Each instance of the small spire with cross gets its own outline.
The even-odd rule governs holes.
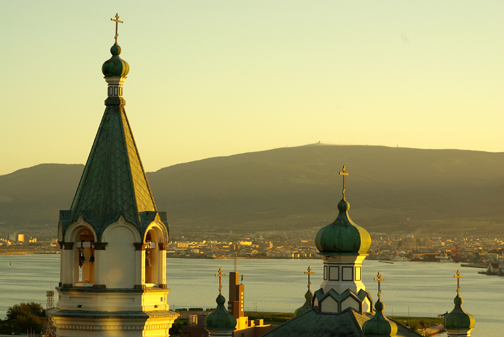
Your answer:
[[[306,275],[308,275],[308,283],[307,288],[308,286],[308,291],[312,292],[311,291],[310,287],[311,285],[311,274],[315,274],[314,273],[311,268],[310,266],[308,267],[306,272],[303,273]]]
[[[461,277],[462,279],[462,275],[461,275],[459,270],[457,270],[457,272],[455,276],[453,277],[457,279],[457,295],[460,296],[460,284],[459,282]]]
[[[118,23],[122,23],[124,22],[119,20],[119,16],[117,12],[114,20],[112,17],[111,20],[112,21],[116,22],[116,29],[115,40],[115,44],[117,44],[118,32]]]
[[[222,277],[227,275],[222,273],[222,269],[220,267],[218,272],[219,273],[214,275],[219,277],[219,292],[221,296],[222,294]]]
[[[381,273],[379,271],[378,273],[377,278],[373,278],[375,279],[373,280],[378,282],[378,300],[381,301],[381,281],[384,281],[385,279],[381,277]]]
[[[346,172],[346,166],[344,165],[342,169],[342,172],[338,172],[340,173],[338,174],[343,176],[343,191],[342,189],[343,200],[347,200],[345,198],[345,190],[346,192],[345,185],[345,176],[348,176],[349,174],[350,173]]]

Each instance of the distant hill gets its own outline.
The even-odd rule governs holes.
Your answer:
[[[167,211],[171,232],[179,234],[195,230],[236,231],[308,229],[321,226],[333,220],[337,214],[336,205],[341,197],[341,178],[338,174],[344,163],[350,175],[347,179],[347,199],[351,205],[350,215],[354,221],[372,231],[426,231],[447,232],[458,230],[477,232],[486,231],[504,233],[504,153],[452,150],[430,150],[368,146],[310,145],[292,148],[284,148],[208,159],[172,166],[147,174],[159,209]],[[69,209],[84,165],[43,164],[0,176],[0,222],[20,226],[28,224],[48,224],[54,227],[58,220],[58,210]]]

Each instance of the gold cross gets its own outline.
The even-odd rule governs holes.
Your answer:
[[[374,278],[374,281],[378,281],[378,298],[380,302],[381,300],[381,281],[384,281],[385,279],[381,277],[381,275],[379,271],[377,277],[378,278]]]
[[[112,21],[116,22],[116,29],[115,40],[115,44],[117,44],[118,32],[118,23],[122,23],[124,22],[119,20],[118,21],[119,17],[118,13],[116,13],[115,19],[111,18],[111,22]]]
[[[460,292],[460,286],[459,282],[461,277],[462,279],[462,275],[461,275],[459,270],[457,270],[457,272],[455,276],[453,277],[456,278],[457,278],[457,293],[458,297],[460,295],[459,290]]]
[[[310,265],[307,270],[308,271],[303,273],[307,275],[308,275],[308,286],[307,286],[309,291],[311,291],[310,287],[311,285],[311,274],[314,274],[313,270],[312,272]]]
[[[219,291],[220,295],[222,295],[222,291],[221,293],[222,287],[222,277],[225,276],[226,276],[226,274],[222,274],[222,271],[220,267],[219,270],[218,274],[216,274],[214,275],[219,277]]]
[[[342,172],[338,172],[340,173],[338,174],[343,176],[343,190],[342,192],[343,196],[343,200],[347,200],[345,198],[345,176],[347,176],[350,174],[346,172],[346,166],[344,165],[342,169]]]

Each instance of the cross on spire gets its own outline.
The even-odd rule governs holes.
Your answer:
[[[111,20],[112,21],[116,22],[116,29],[115,40],[115,44],[117,44],[118,32],[118,23],[122,23],[124,22],[119,20],[119,16],[117,12],[114,20],[112,17]]]
[[[309,291],[311,291],[310,287],[311,285],[311,274],[315,274],[314,273],[311,268],[310,266],[308,267],[306,272],[303,273],[307,275],[308,275],[308,284],[307,286]]]
[[[375,279],[373,280],[378,282],[378,298],[380,302],[381,300],[381,281],[384,281],[385,279],[381,277],[381,273],[379,271],[377,277],[378,278],[373,278]]]
[[[226,274],[222,274],[222,271],[220,267],[218,272],[219,273],[214,275],[219,277],[219,292],[221,296],[222,294],[222,277],[225,276],[226,276]]]
[[[462,275],[461,275],[459,270],[457,270],[457,272],[455,276],[453,277],[457,279],[457,295],[460,296],[460,292],[459,294],[460,289],[460,285],[459,282],[461,277],[462,279]]]
[[[346,192],[345,185],[345,176],[347,176],[350,174],[346,172],[346,166],[344,165],[342,169],[342,172],[338,172],[340,173],[338,174],[343,176],[343,191],[342,189],[343,200],[347,200],[345,198],[345,190]]]

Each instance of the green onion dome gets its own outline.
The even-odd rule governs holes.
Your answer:
[[[313,295],[310,290],[308,290],[305,295],[305,303],[300,308],[296,309],[295,314],[295,316],[298,316],[312,309],[311,304],[311,302]]]
[[[338,204],[339,215],[337,217],[334,222],[320,229],[316,236],[315,243],[317,248],[322,255],[334,255],[342,253],[351,254],[365,254],[369,249],[371,245],[371,237],[367,230],[355,224],[349,217],[348,212],[350,205],[344,198]]]
[[[121,47],[115,43],[110,50],[112,57],[103,64],[102,68],[102,72],[105,77],[125,77],[129,72],[129,67],[128,63],[120,58],[119,56],[121,52]]]
[[[383,337],[396,336],[397,330],[397,324],[389,319],[383,312],[385,306],[381,300],[378,300],[375,305],[376,312],[374,316],[363,324],[362,329],[365,337]]]
[[[234,330],[236,326],[237,322],[235,317],[224,307],[225,299],[220,293],[216,300],[217,304],[218,304],[216,310],[209,315],[206,320],[206,326],[208,330]]]
[[[450,330],[465,330],[474,328],[475,320],[473,316],[465,312],[462,307],[463,300],[458,294],[454,300],[455,307],[449,314],[444,317],[443,322],[445,329]]]

